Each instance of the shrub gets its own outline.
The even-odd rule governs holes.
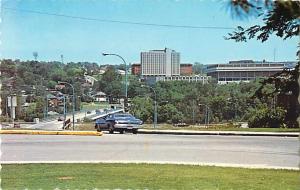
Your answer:
[[[283,108],[279,107],[277,107],[274,109],[269,108],[265,105],[264,105],[259,108],[255,110],[253,110],[250,117],[248,121],[250,129],[251,128],[275,128],[284,127],[285,125],[284,120],[286,112]]]

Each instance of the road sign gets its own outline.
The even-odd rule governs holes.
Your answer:
[[[16,96],[13,96],[11,100],[11,96],[9,96],[8,98],[7,96],[8,107],[11,107],[11,103],[13,108],[14,107],[18,106],[17,105],[17,100]]]

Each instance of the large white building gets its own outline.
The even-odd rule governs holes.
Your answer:
[[[233,82],[248,82],[257,78],[264,77],[268,77],[277,73],[281,71],[285,68],[289,68],[293,66],[296,62],[273,62],[261,61],[245,60],[242,60],[238,61],[231,61],[227,64],[218,64],[208,65],[206,71],[207,75],[212,77],[212,78],[216,79],[219,84],[225,84]]]
[[[141,52],[141,71],[142,76],[179,76],[180,74],[180,53],[177,52],[173,50],[166,48],[163,50],[152,50],[148,52]]]
[[[192,75],[188,76],[159,76],[155,78],[156,82],[159,81],[179,81],[196,82],[202,82],[200,83],[204,84],[208,83],[211,78],[210,76],[202,75]]]

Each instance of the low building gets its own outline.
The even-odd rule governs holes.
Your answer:
[[[193,73],[193,65],[189,63],[183,63],[181,64],[180,65],[180,75],[192,75]],[[137,64],[132,64],[131,67],[131,73],[134,75],[140,75],[141,73],[141,64],[139,64],[135,63]]]
[[[193,73],[193,65],[188,63],[183,63],[181,64],[180,65],[180,75],[192,75]]]
[[[150,84],[152,84],[159,81],[165,81],[163,82],[170,81],[180,81],[195,82],[199,82],[203,84],[204,84],[208,83],[211,77],[210,76],[202,75],[194,75],[190,76],[166,76],[148,77],[143,80]]]
[[[97,102],[106,102],[107,101],[107,97],[105,93],[103,92],[98,92],[92,97],[94,97],[94,101]]]
[[[141,73],[141,64],[135,63],[136,64],[132,64],[131,67],[131,74],[134,75],[140,75]]]
[[[117,73],[121,75],[125,75],[125,70],[121,70],[119,69],[118,68]],[[127,74],[128,74],[128,73],[127,72]]]
[[[217,80],[218,84],[225,84],[233,82],[248,82],[257,78],[269,77],[270,76],[282,71],[285,68],[289,67],[295,62],[271,62],[261,61],[245,60],[242,60],[238,61],[231,61],[227,64],[218,64],[208,65],[206,71],[207,75]]]

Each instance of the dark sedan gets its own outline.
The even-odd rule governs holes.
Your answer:
[[[109,132],[110,133],[114,133],[112,132],[117,131],[121,133],[124,133],[124,131],[130,131],[135,134],[137,133],[138,129],[142,123],[142,121],[141,120],[136,118],[132,115],[127,113],[116,113],[118,114],[113,114],[109,115],[106,119],[101,118],[96,120],[95,127],[98,130],[96,131],[108,130]]]

